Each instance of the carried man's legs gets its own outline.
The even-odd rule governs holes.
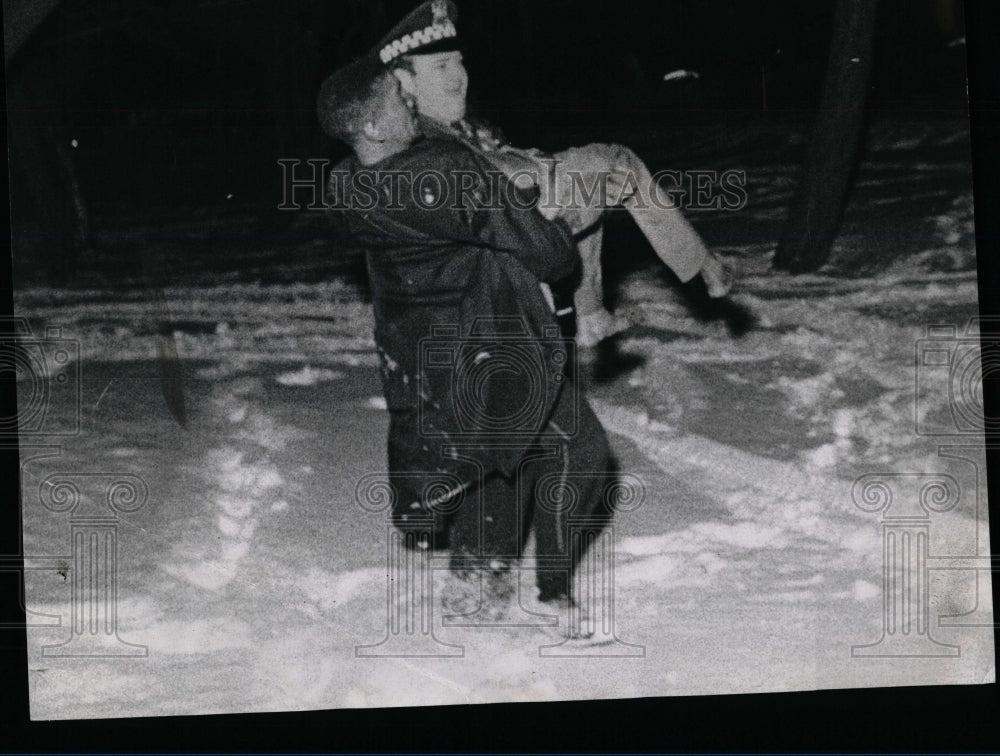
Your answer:
[[[582,262],[582,277],[575,299],[582,346],[609,335],[622,326],[604,307],[601,262],[602,233],[600,224],[607,207],[621,206],[629,212],[659,258],[685,283],[701,272],[712,297],[725,296],[731,286],[731,276],[708,248],[674,201],[657,183],[643,161],[630,149],[621,145],[596,143],[555,153],[550,180],[538,182],[542,193],[539,209],[549,218],[563,217],[576,235]]]

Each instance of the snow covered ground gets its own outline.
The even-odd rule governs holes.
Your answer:
[[[706,134],[703,152],[725,166],[748,171],[750,203],[742,213],[702,213],[692,218],[709,241],[743,276],[728,302],[717,304],[671,285],[646,249],[615,273],[617,308],[637,325],[581,365],[590,402],[609,432],[623,472],[641,495],[619,514],[611,533],[614,593],[604,607],[606,644],[562,647],[548,620],[524,613],[519,627],[447,626],[432,602],[433,635],[406,632],[406,616],[421,618],[419,600],[404,601],[401,632],[387,625],[387,531],[383,515],[360,507],[355,489],[367,476],[384,474],[386,420],[373,348],[371,307],[352,279],[267,284],[202,278],[164,290],[162,300],[127,284],[60,291],[22,285],[15,306],[39,336],[54,325],[79,347],[79,358],[46,398],[28,378],[18,383],[22,407],[47,406],[40,430],[81,424],[76,436],[24,435],[21,452],[31,708],[34,719],[48,719],[795,690],[868,686],[991,682],[995,678],[982,411],[974,250],[967,136],[959,123],[886,123],[874,130],[832,263],[819,274],[792,277],[769,270],[774,241],[795,183],[786,143],[755,131],[720,153],[718,134]],[[166,411],[156,359],[156,320],[168,311],[181,362],[187,429]],[[114,513],[105,504],[114,480],[132,481],[139,498]],[[78,509],[67,505],[65,480],[80,493]],[[626,228],[607,243],[635,243]],[[529,610],[531,574],[521,579]],[[438,561],[428,583],[441,584]]]

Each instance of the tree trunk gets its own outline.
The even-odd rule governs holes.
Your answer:
[[[774,267],[796,273],[814,271],[828,261],[842,216],[859,144],[872,63],[876,22],[877,0],[838,0],[835,13],[834,28],[819,116],[811,141],[796,197],[774,260]]]
[[[61,130],[54,129],[50,135],[60,166],[64,189],[67,194],[67,202],[70,206],[71,224],[73,231],[73,243],[77,251],[89,254],[94,253],[94,240],[89,209],[79,181],[75,161],[67,143],[67,135]]]

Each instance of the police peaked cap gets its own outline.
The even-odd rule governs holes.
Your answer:
[[[403,55],[416,54],[427,54],[457,50],[459,46],[459,39],[455,23],[458,15],[455,3],[451,0],[428,0],[416,8],[391,29],[379,42],[374,51],[385,65]]]

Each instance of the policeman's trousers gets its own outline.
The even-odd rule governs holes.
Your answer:
[[[590,541],[607,526],[613,514],[610,492],[615,482],[611,452],[605,432],[584,397],[575,395],[575,386],[569,382],[563,389],[546,428],[522,457],[516,472],[510,476],[494,473],[485,477],[480,486],[471,491],[451,522],[450,539],[453,569],[513,569],[523,557],[529,534],[534,532],[537,581],[541,598],[546,599],[568,594],[572,574],[583,555],[581,545]]]

